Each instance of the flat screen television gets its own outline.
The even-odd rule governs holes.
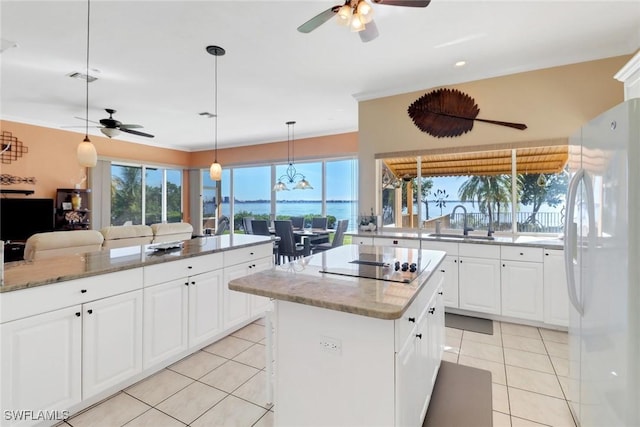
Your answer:
[[[0,240],[9,241],[25,241],[32,235],[36,233],[54,231],[54,199],[32,198],[0,198]]]

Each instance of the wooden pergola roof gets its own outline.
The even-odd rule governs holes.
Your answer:
[[[512,159],[511,148],[502,150],[447,154],[421,155],[421,177],[480,175],[492,175],[511,174],[511,167]],[[559,173],[565,166],[568,159],[568,145],[563,145],[516,149],[517,167],[517,173]],[[417,177],[417,156],[408,156],[388,159],[384,159],[385,164],[396,176],[400,178],[406,175]]]

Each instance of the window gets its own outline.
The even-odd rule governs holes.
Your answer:
[[[382,180],[380,187],[384,225],[392,227],[418,227],[433,230],[437,221],[445,228],[453,229],[461,233],[464,225],[474,230],[516,232],[558,233],[562,231],[564,203],[569,175],[563,170],[568,157],[567,146],[540,147],[451,154],[439,154],[381,160],[380,164]],[[418,179],[421,179],[420,205],[418,205]]]
[[[335,226],[335,221],[342,219],[349,219],[350,227],[357,227],[357,188],[358,184],[357,159],[345,159],[300,163],[295,164],[296,171],[302,174],[312,186],[312,190],[294,190],[293,185],[287,182],[290,191],[273,192],[275,181],[286,172],[288,164],[274,165],[264,165],[223,169],[222,179],[219,184],[221,188],[221,211],[224,216],[234,216],[234,227],[237,232],[242,232],[243,223],[242,218],[248,216],[258,219],[288,218],[292,216],[305,216],[309,225],[311,216],[328,216],[328,226]],[[215,185],[208,180],[208,170],[203,170],[203,218],[207,217],[207,201]]]
[[[162,222],[180,222],[182,218],[182,170],[176,169],[167,169],[144,166],[112,164],[111,169],[112,182],[111,189],[111,225],[138,224],[150,224]]]

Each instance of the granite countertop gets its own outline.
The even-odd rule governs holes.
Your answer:
[[[443,260],[446,254],[442,251],[403,249],[420,255],[421,262],[427,266],[418,277],[409,283],[404,283],[323,273],[328,266],[337,265],[357,258],[361,252],[400,249],[360,245],[345,245],[333,249],[296,260],[287,264],[277,265],[269,270],[232,280],[229,284],[229,289],[276,299],[388,320],[400,318],[421,288]]]
[[[209,236],[200,237],[185,241],[182,248],[165,251],[154,251],[151,245],[126,247],[74,255],[70,255],[27,261],[20,261],[4,263],[4,284],[0,288],[0,293],[39,286],[69,280],[141,267],[149,265],[193,257],[270,242],[271,238],[267,236],[245,235],[235,235]]]
[[[431,232],[425,231],[421,233],[416,231],[404,230],[387,231],[383,230],[380,231],[360,231],[346,233],[350,235],[361,237],[378,237],[404,239],[421,239],[424,241],[436,241],[456,243],[464,243],[492,245],[523,246],[535,247],[558,250],[563,249],[563,240],[559,238],[551,236],[517,235],[507,234],[509,235],[494,234],[494,240],[478,239],[474,239],[474,236],[483,237],[487,234],[472,233],[466,239],[459,230],[451,232],[450,234],[460,234],[460,237],[439,237],[431,236]]]

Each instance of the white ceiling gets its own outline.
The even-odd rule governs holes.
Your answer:
[[[116,108],[119,121],[144,125],[143,131],[157,136],[153,139],[121,134],[122,140],[193,151],[213,148],[213,119],[202,118],[197,113],[214,110],[214,57],[205,52],[205,46],[213,44],[225,47],[227,54],[218,58],[218,148],[287,140],[286,121],[296,120],[295,138],[357,131],[357,101],[366,99],[553,66],[633,53],[640,47],[640,1],[467,1],[433,0],[427,9],[374,5],[380,37],[370,43],[362,43],[358,35],[329,21],[308,35],[296,31],[297,26],[341,0],[311,1],[129,1],[91,0],[90,68],[99,70],[99,80],[89,85],[89,119],[96,121],[107,116],[103,108]],[[83,0],[59,1],[1,0],[1,73],[0,118],[57,128],[76,125],[82,127],[71,129],[83,133],[83,122],[73,117],[84,117],[85,82],[67,77],[73,71],[85,72],[87,2]],[[452,65],[459,60],[467,61],[466,67],[456,68]],[[89,133],[101,135],[94,127]]]

